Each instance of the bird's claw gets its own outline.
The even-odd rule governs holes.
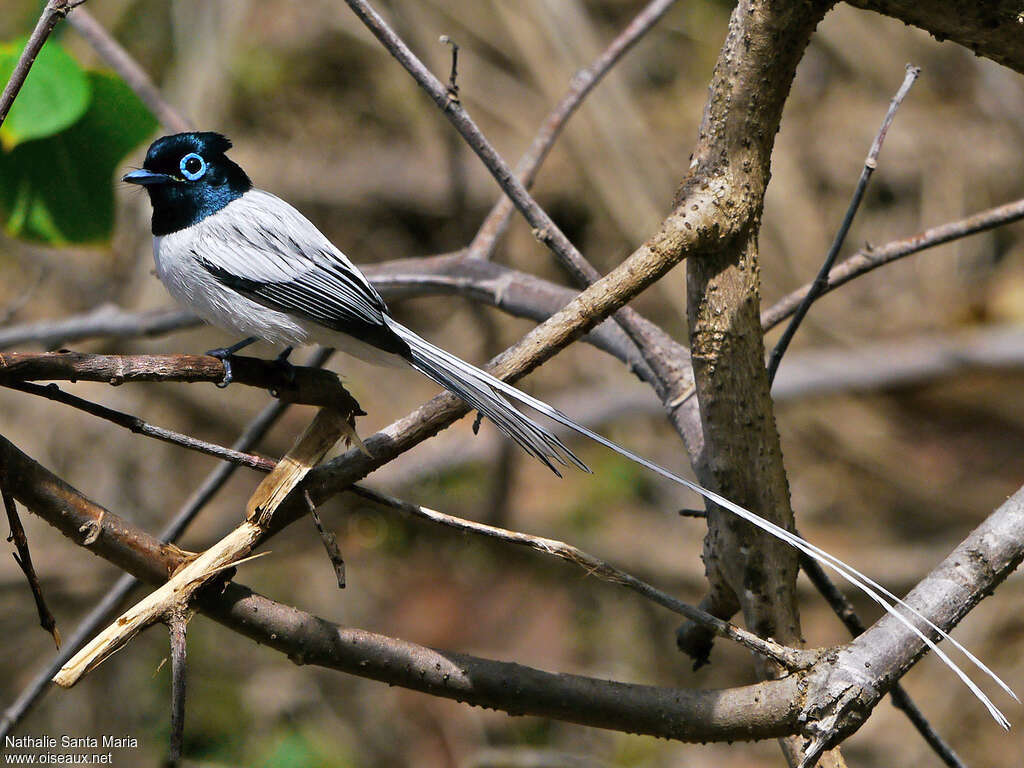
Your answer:
[[[229,348],[222,348],[207,350],[206,354],[221,361],[224,368],[224,375],[221,381],[214,384],[221,389],[228,387],[233,380],[233,375],[231,363],[231,358],[234,352]]]
[[[281,371],[289,385],[294,385],[296,380],[296,370],[294,365],[288,359],[293,347],[288,347],[274,359],[273,364]]]
[[[229,347],[225,347],[209,350],[206,354],[221,360],[224,368],[224,379],[215,385],[219,388],[225,388],[233,381],[233,377],[231,363],[231,358],[235,353],[257,341],[258,337],[252,336],[244,339]]]

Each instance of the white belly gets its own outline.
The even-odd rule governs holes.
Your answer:
[[[154,237],[154,257],[157,275],[168,291],[179,303],[195,312],[204,321],[230,332],[245,336],[255,336],[269,342],[295,346],[308,344],[314,341],[305,325],[283,313],[256,303],[222,284],[200,264],[192,249],[193,227],[167,235]]]
[[[225,286],[200,264],[192,249],[195,236],[194,227],[167,235],[154,237],[154,257],[157,275],[173,298],[210,324],[240,336],[255,336],[267,342],[289,346],[300,346],[317,343],[335,348],[369,363],[393,367],[406,367],[407,363],[401,356],[386,352],[353,337],[261,305]]]

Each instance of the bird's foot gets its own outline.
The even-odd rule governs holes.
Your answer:
[[[287,359],[293,350],[293,347],[289,346],[284,350],[274,359],[273,364],[282,371],[289,385],[294,385],[296,380],[295,366]]]
[[[237,352],[243,348],[257,341],[257,337],[249,337],[237,343],[228,347],[218,348],[206,351],[206,355],[219,359],[222,363],[224,368],[224,376],[222,380],[216,383],[217,388],[226,388],[233,380],[233,375],[231,363],[231,357]]]

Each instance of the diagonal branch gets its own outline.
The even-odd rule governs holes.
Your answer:
[[[829,275],[862,201],[870,179],[877,166],[877,159],[895,114],[920,72],[920,68],[908,64],[903,82],[890,103],[888,110],[870,148],[847,210],[816,278],[794,313],[792,319],[772,351],[768,366],[769,383],[774,381],[781,360],[806,314],[815,300],[824,293]]]
[[[347,4],[383,45],[404,67],[441,110],[466,141],[533,229],[535,236],[551,250],[578,285],[582,287],[592,285],[600,279],[600,274],[583,256],[530,194],[458,101],[448,97],[447,89],[422,63],[366,0],[346,0]],[[665,389],[671,392],[665,403],[677,402],[690,387],[679,378],[679,363],[668,356],[667,349],[669,340],[663,331],[629,307],[615,307],[614,319],[636,344],[643,358],[662,381]],[[674,263],[683,257],[683,252],[674,248],[666,262]],[[693,201],[689,210],[700,210],[700,203]],[[678,223],[679,227],[692,227],[692,224]]]
[[[314,465],[321,460],[342,435],[352,431],[350,421],[355,415],[328,408],[322,408],[288,453],[263,480],[249,500],[247,518],[223,538],[177,570],[167,582],[127,611],[79,651],[53,678],[58,685],[68,688],[122,647],[150,624],[187,610],[197,592],[215,577],[248,558],[263,538],[276,510]]]
[[[164,442],[226,460],[238,465],[268,471],[275,465],[272,460],[212,443],[181,433],[151,424],[138,417],[92,402],[60,390],[56,384],[41,386],[27,382],[12,382],[5,385],[10,388],[65,404],[123,427],[134,433],[144,435]]]
[[[83,8],[69,17],[69,22],[76,31],[84,37],[106,63],[121,77],[157,118],[164,128],[174,133],[189,131],[193,129],[189,121],[165,99],[149,77],[139,64],[107,31],[86,9]]]
[[[7,542],[13,542],[17,551],[11,554],[23,572],[35,602],[41,627],[51,635],[59,651],[61,644],[61,635],[57,627],[55,618],[49,609],[33,565],[27,537],[20,519],[15,501],[8,491],[4,483],[0,482],[0,494],[6,512],[10,533]]]
[[[884,265],[927,249],[1024,219],[1024,200],[1018,200],[973,215],[962,219],[933,227],[913,236],[893,241],[878,247],[867,247],[846,259],[830,271],[822,292],[827,293],[864,274]],[[808,283],[787,295],[762,312],[761,319],[762,327],[766,332],[793,314],[812,289],[814,283]]]
[[[701,624],[722,637],[732,640],[754,652],[776,661],[791,670],[804,669],[819,657],[817,653],[795,650],[761,638],[718,619],[677,599],[653,586],[574,546],[561,541],[510,530],[468,520],[404,501],[383,493],[356,484],[350,489],[354,494],[414,517],[457,530],[488,537],[509,544],[525,547],[572,562],[600,580],[621,585],[670,610]]]
[[[661,18],[677,0],[651,0],[590,65],[579,70],[574,76],[567,92],[546,118],[516,166],[515,173],[521,184],[528,190],[532,185],[540,168],[568,121],[593,89],[618,62]],[[503,195],[491,209],[465,253],[467,258],[490,259],[514,212],[514,204],[509,196]]]
[[[85,0],[48,0],[32,33],[16,64],[9,80],[0,96],[0,126],[4,122],[40,51],[51,33],[59,21],[67,16],[71,9],[81,4]]]
[[[806,731],[814,740],[813,752],[837,743],[857,729],[890,686],[904,674],[927,650],[924,642],[891,616],[886,615],[838,653],[833,664],[820,667],[811,675],[812,687],[805,702],[803,717],[807,723]],[[953,627],[1017,568],[1024,559],[1024,491],[1022,487],[978,527],[905,598],[907,603],[928,616],[937,625],[947,631]]]

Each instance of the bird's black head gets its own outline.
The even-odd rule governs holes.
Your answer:
[[[196,224],[207,216],[220,210],[252,188],[251,180],[238,165],[226,157],[225,153],[231,146],[231,141],[221,134],[210,132],[190,132],[166,136],[155,141],[149,148],[142,169],[124,175],[122,181],[143,185],[149,194],[153,208],[152,229],[154,235],[165,235]]]

